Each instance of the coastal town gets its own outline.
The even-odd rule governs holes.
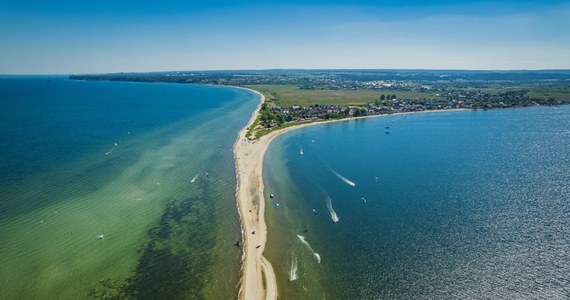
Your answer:
[[[418,98],[412,99],[399,99],[394,95],[380,95],[378,99],[364,106],[334,105],[322,105],[316,104],[308,106],[293,105],[289,107],[284,107],[277,105],[277,99],[268,99],[261,107],[257,129],[262,129],[257,137],[261,136],[269,130],[281,128],[289,124],[293,125],[299,123],[368,116],[401,113],[458,109],[484,109],[507,108],[563,104],[563,101],[552,99],[543,100],[530,98],[521,92],[503,92],[494,94],[477,91],[470,92],[448,92],[439,99]]]
[[[493,109],[538,106],[552,106],[570,103],[570,73],[563,71],[551,72],[529,71],[511,72],[427,70],[271,70],[211,71],[140,73],[123,73],[91,75],[72,75],[70,79],[83,80],[97,80],[219,85],[243,87],[257,91],[264,95],[265,100],[261,107],[258,117],[249,130],[247,138],[256,139],[274,130],[304,123],[348,118],[401,113],[458,109]]]

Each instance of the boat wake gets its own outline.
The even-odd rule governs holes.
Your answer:
[[[325,197],[326,201],[326,205],[332,220],[335,223],[339,222],[339,218],[334,210],[332,206],[332,200],[328,194],[324,190],[322,191]]]
[[[297,259],[296,255],[293,255],[292,260],[291,268],[289,274],[289,281],[293,281],[297,280],[297,271],[298,267],[297,263]]]
[[[117,143],[114,143],[114,146],[107,152],[104,154],[107,156],[113,152],[114,150],[118,145]]]
[[[356,184],[354,182],[343,176],[337,172],[331,169],[329,170],[337,177],[343,181],[347,184],[353,187],[355,187]]]
[[[198,177],[200,175],[197,175],[193,177],[191,181],[191,183],[194,183]]]
[[[298,235],[297,236],[301,241],[307,248],[310,251],[317,261],[319,263],[321,262],[321,258],[319,254],[315,252],[314,251],[310,245],[305,239],[304,236]]]

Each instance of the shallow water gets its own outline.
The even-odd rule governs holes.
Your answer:
[[[0,233],[1,299],[39,298],[102,298],[111,296],[149,298],[162,297],[171,298],[202,297],[218,299],[235,297],[241,251],[231,245],[240,234],[235,201],[235,175],[232,148],[239,129],[245,125],[258,102],[258,96],[240,89],[188,85],[69,81],[63,78],[17,78],[0,78],[0,92],[2,105],[0,135],[3,142],[0,148]]]

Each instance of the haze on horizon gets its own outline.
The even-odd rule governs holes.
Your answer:
[[[498,2],[468,0],[464,1],[437,0],[355,1],[334,0],[326,1],[182,1],[106,1],[21,1],[9,0],[0,2],[0,74],[49,74],[205,70],[295,68],[312,69],[495,69],[570,69],[570,4],[566,1],[509,0]]]

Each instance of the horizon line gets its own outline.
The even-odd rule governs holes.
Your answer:
[[[6,77],[27,76],[62,76],[85,75],[103,75],[126,74],[142,74],[165,73],[196,72],[257,72],[280,71],[406,71],[410,72],[415,71],[430,71],[453,72],[562,72],[570,72],[570,69],[561,68],[533,69],[522,68],[520,69],[448,69],[444,68],[440,69],[422,68],[337,68],[269,68],[265,69],[259,68],[248,68],[246,69],[208,69],[186,70],[170,70],[148,71],[125,71],[103,72],[67,73],[0,73],[0,76]]]

